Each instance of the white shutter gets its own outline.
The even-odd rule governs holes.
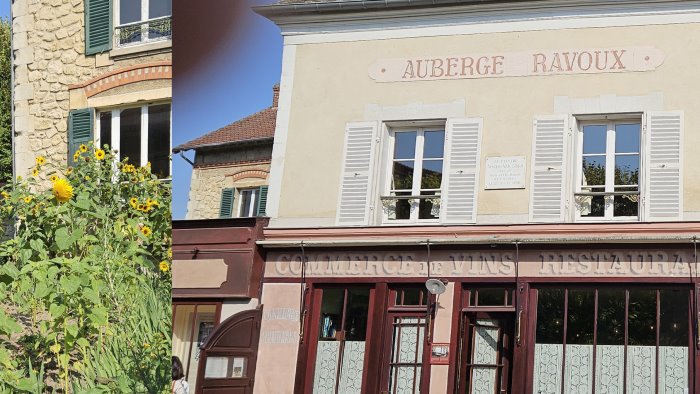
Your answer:
[[[479,174],[482,128],[483,122],[481,118],[466,118],[464,119],[448,119],[446,130],[446,179],[443,183],[444,185],[443,208],[441,214],[442,223],[476,223],[477,198],[479,187]]]
[[[377,126],[377,122],[359,122],[346,124],[345,143],[343,157],[343,166],[341,178],[341,188],[338,207],[336,225],[367,225],[370,211],[370,197],[373,165],[375,153]]]
[[[646,160],[645,181],[642,185],[645,190],[645,207],[646,219],[650,221],[659,221],[682,220],[682,164],[681,157],[683,118],[683,113],[679,111],[671,112],[651,112],[646,114]]]
[[[563,222],[565,218],[566,184],[567,136],[569,129],[568,124],[569,116],[545,116],[535,118],[534,127],[530,189],[530,222]]]

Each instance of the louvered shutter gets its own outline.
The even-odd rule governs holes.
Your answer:
[[[539,117],[534,120],[534,127],[530,190],[530,222],[563,222],[565,218],[566,186],[566,173],[568,122],[568,116],[554,116],[552,117]]]
[[[443,186],[445,193],[442,199],[441,223],[476,223],[477,198],[479,187],[479,172],[480,162],[482,119],[478,118],[465,118],[463,119],[448,119],[446,127],[446,163],[445,172],[447,176]]]
[[[98,53],[111,49],[111,41],[113,25],[112,20],[112,0],[85,0],[84,6],[85,22],[85,51],[86,55]]]
[[[646,131],[647,135],[645,147],[646,159],[645,184],[641,184],[645,191],[645,211],[647,220],[653,221],[682,220],[682,168],[681,153],[682,141],[683,113],[679,111],[671,112],[651,112],[646,114]]]
[[[258,207],[256,215],[259,216],[266,216],[266,206],[268,190],[268,186],[264,185],[259,187],[257,195],[258,197],[258,203],[257,205]]]
[[[81,144],[85,144],[86,145],[93,140],[93,115],[91,107],[85,109],[73,110],[69,112],[68,125],[68,158],[67,162],[71,167],[75,164],[73,157],[74,153],[78,150]]]
[[[356,123],[348,123],[346,127],[341,184],[336,224],[341,225],[364,225],[368,224],[370,209],[370,199],[372,175],[376,142],[377,122],[358,122]]]
[[[234,193],[234,188],[226,188],[222,190],[221,197],[219,217],[222,218],[231,218],[233,213]]]

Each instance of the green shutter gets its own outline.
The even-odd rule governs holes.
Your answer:
[[[263,185],[265,186],[260,186],[258,192],[258,205],[257,216],[266,216],[266,206],[268,190],[268,185]]]
[[[112,43],[111,39],[113,26],[112,21],[112,0],[85,0],[84,4],[85,8],[85,54],[89,55],[106,51],[111,49]]]
[[[228,218],[232,217],[233,204],[234,200],[234,188],[227,188],[222,190],[221,199],[219,218]]]
[[[84,108],[86,109],[73,110],[69,112],[68,125],[68,162],[70,166],[74,165],[73,155],[79,148],[82,143],[86,145],[93,140],[93,116],[91,108]]]

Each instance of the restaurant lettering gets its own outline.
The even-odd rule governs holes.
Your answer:
[[[370,67],[369,75],[378,82],[389,82],[473,78],[485,78],[515,76],[557,75],[566,74],[624,72],[633,71],[652,71],[664,62],[664,54],[653,47],[621,47],[616,48],[578,49],[574,48],[550,51],[536,51],[489,54],[443,56],[432,56],[408,58],[380,59]]]
[[[690,252],[644,251],[613,251],[587,252],[558,251],[544,252],[521,252],[517,271],[520,276],[686,276],[695,271]],[[272,259],[266,264],[266,277],[300,277],[303,270],[305,277],[422,277],[428,275],[427,255],[423,253],[326,253],[322,254],[307,254],[304,264],[300,254],[287,254],[271,255]],[[429,265],[431,276],[446,277],[514,277],[516,273],[515,255],[510,252],[484,252],[452,253],[433,253]]]

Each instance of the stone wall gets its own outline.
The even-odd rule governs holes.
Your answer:
[[[249,188],[268,184],[267,174],[269,173],[270,165],[269,161],[261,161],[253,163],[233,163],[207,167],[195,167],[193,171],[190,186],[186,219],[207,219],[218,218],[221,201],[221,191],[225,188]]]
[[[16,174],[26,176],[34,166],[34,158],[40,155],[45,156],[48,162],[63,166],[67,157],[67,121],[69,110],[69,86],[82,83],[98,76],[127,66],[158,61],[170,61],[172,56],[169,47],[158,51],[146,51],[119,57],[109,52],[85,57],[84,5],[82,0],[14,0],[12,4],[13,26],[14,82],[15,158]]]

